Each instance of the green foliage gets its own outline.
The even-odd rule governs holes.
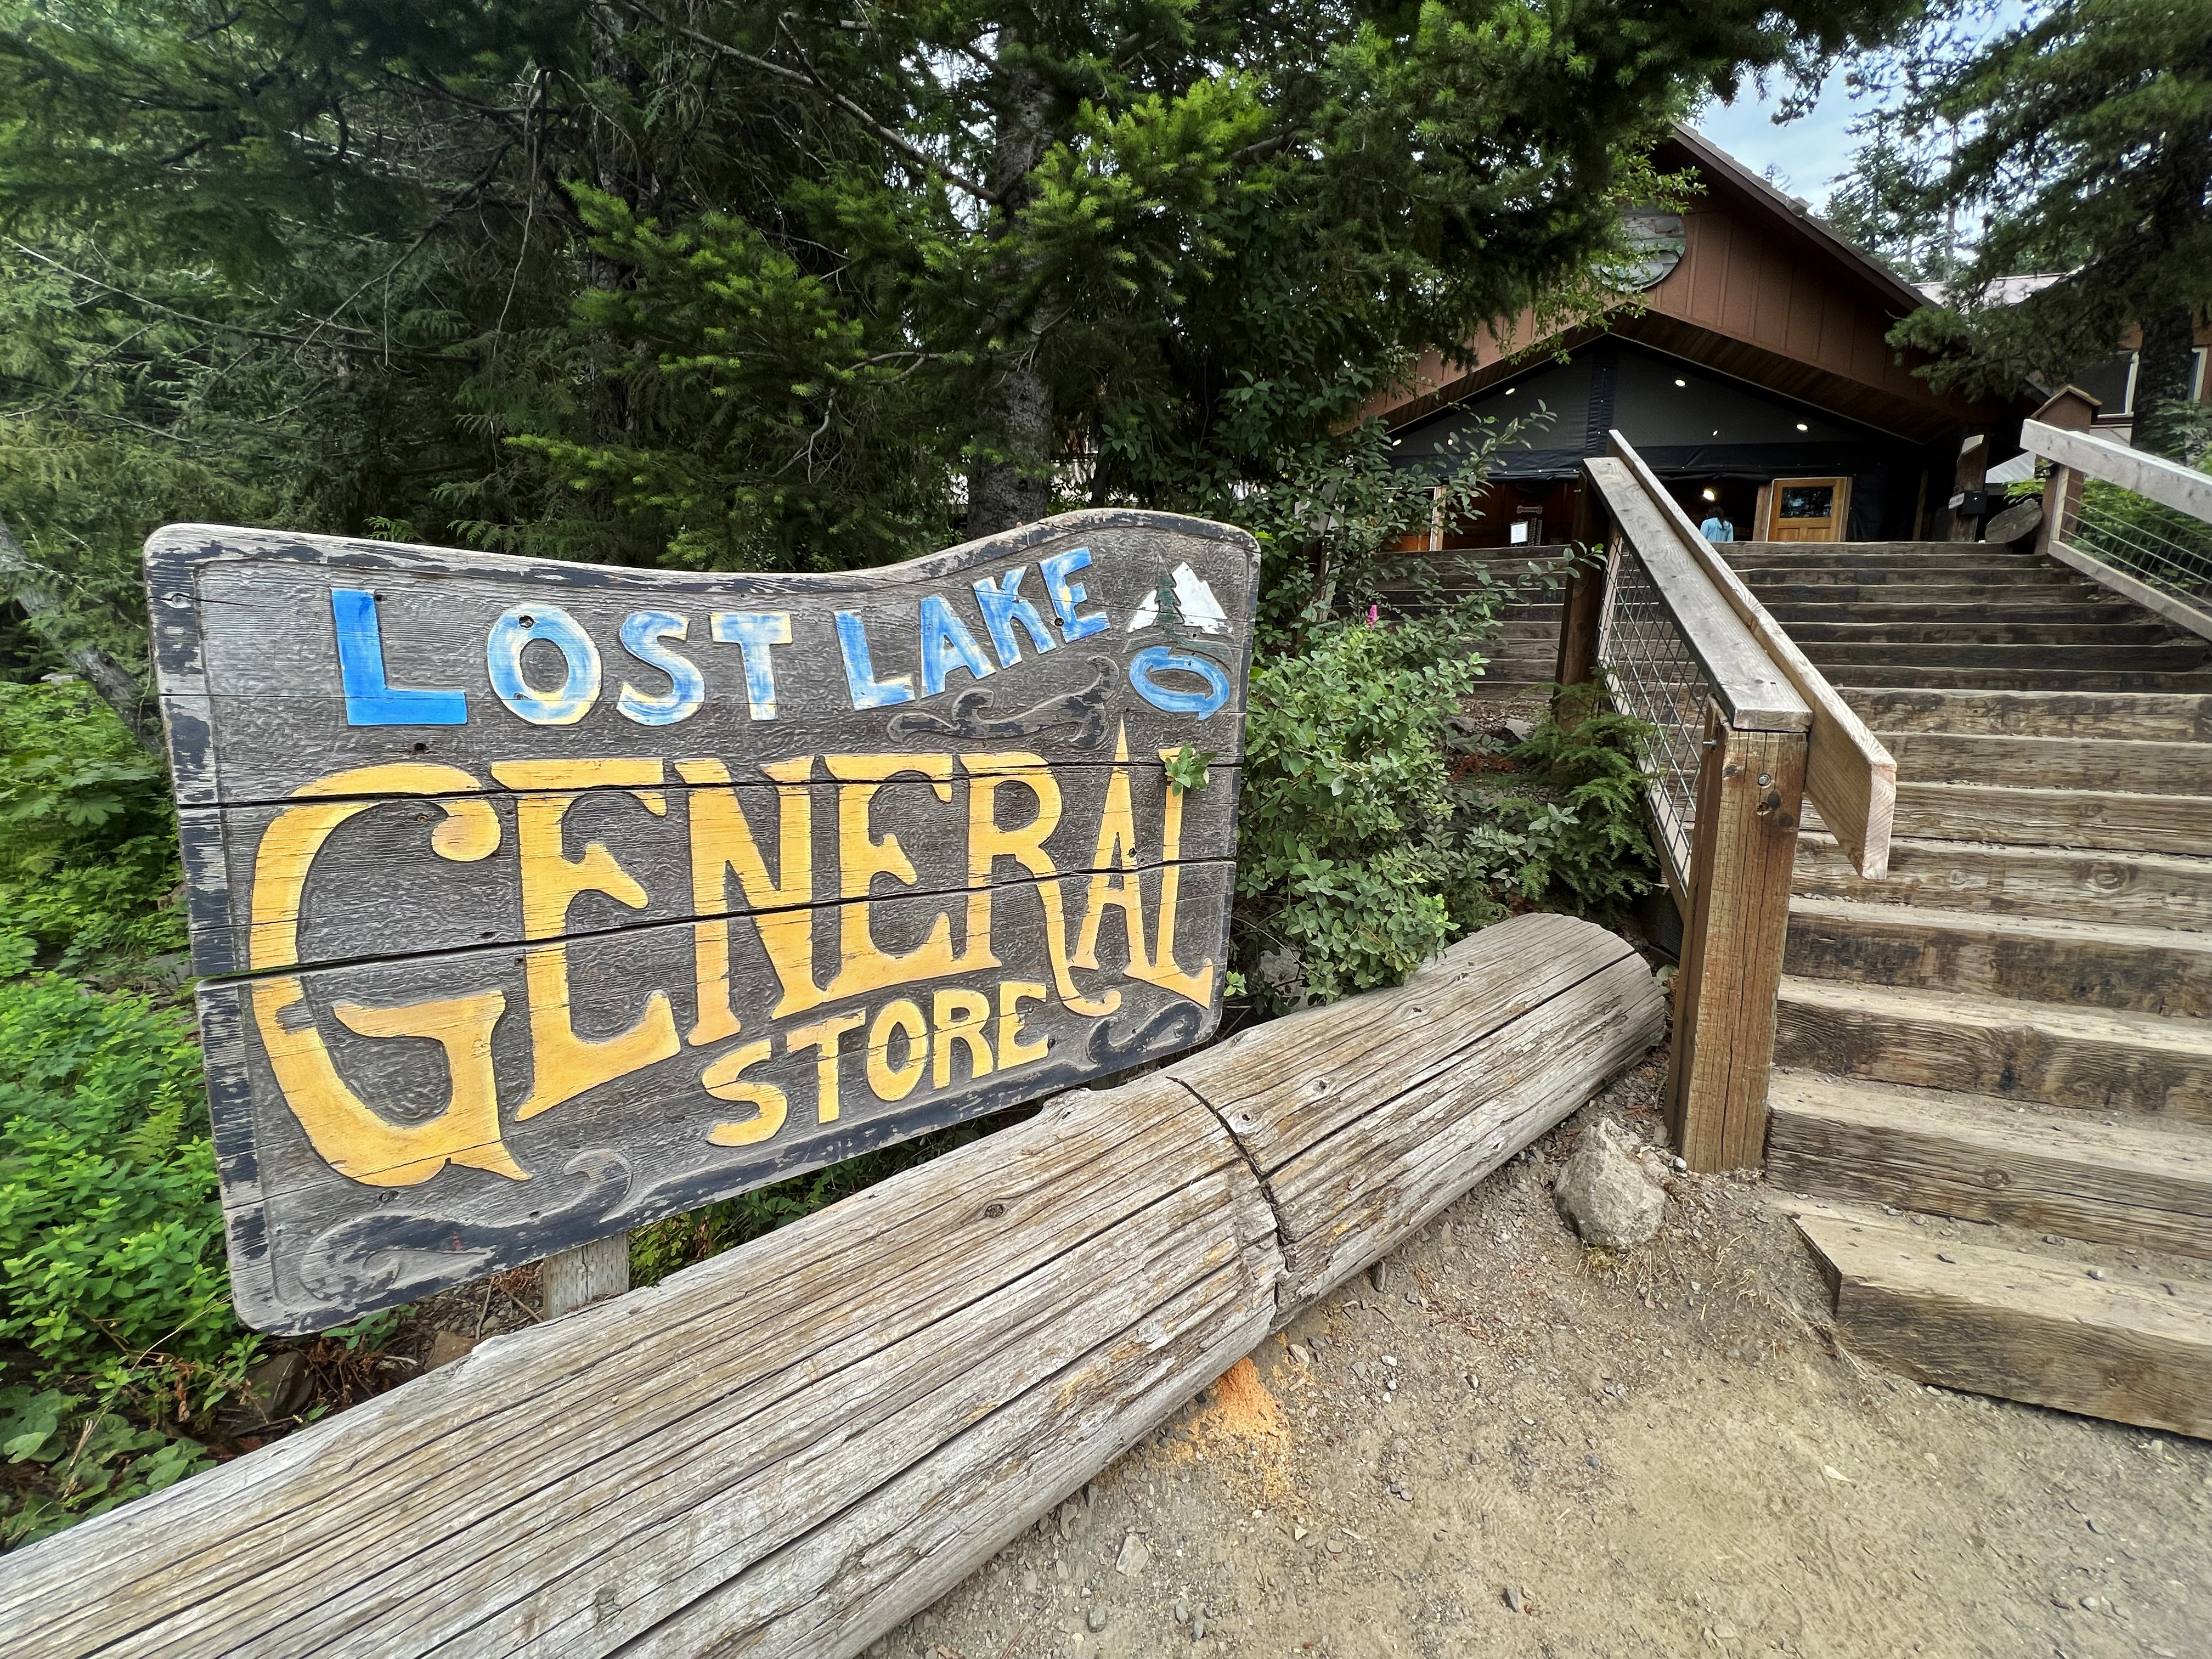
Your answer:
[[[2080,549],[2159,586],[2170,586],[2177,579],[2176,569],[2196,573],[2199,587],[2212,586],[2212,524],[2104,480],[2085,478],[2078,518],[2074,522],[2070,539]]]
[[[1927,374],[1934,386],[2008,391],[2029,374],[2061,385],[2084,365],[2115,352],[2130,325],[2143,330],[2136,443],[2160,454],[2177,451],[2168,410],[2187,397],[2195,319],[2212,310],[2212,0],[2052,0],[2005,27],[1985,0],[1943,0],[1902,48],[1862,68],[1861,83],[1893,101],[1866,124],[1871,138],[1847,198],[1857,222],[1921,257],[1940,248],[1947,303],[1905,317],[1891,337],[1941,356]],[[2025,298],[2008,295],[1995,279],[2027,271],[2065,273]]]
[[[198,1442],[136,1425],[121,1413],[96,1408],[84,1395],[19,1384],[0,1388],[0,1458],[16,1473],[31,1465],[41,1490],[26,1490],[17,1501],[0,1494],[0,1551],[14,1548],[174,1483],[213,1464]]]
[[[1910,0],[1720,0],[1692,9],[1620,0],[1534,9],[1518,0],[1399,5],[1099,0],[1016,16],[963,6],[868,13],[817,0],[775,9],[508,0],[52,0],[0,13],[0,513],[68,596],[76,623],[127,663],[144,661],[136,545],[161,520],[198,518],[483,544],[628,564],[840,568],[927,551],[957,531],[969,486],[1010,468],[1102,501],[1192,506],[1275,477],[1282,454],[1327,441],[1422,348],[1463,340],[1527,306],[1602,309],[1621,204],[1659,192],[1648,149],[1698,94],[1733,93],[1746,70],[1862,43],[1911,10]],[[55,665],[19,628],[0,626],[0,677]]]
[[[1640,756],[1652,730],[1644,723],[1602,705],[1600,687],[1570,688],[1548,710],[1528,740],[1508,751],[1518,770],[1510,777],[1513,787],[1484,799],[1468,839],[1483,852],[1486,878],[1498,890],[1543,908],[1565,910],[1604,921],[1616,920],[1632,899],[1657,884],[1657,857],[1646,828],[1645,795],[1650,781]]]
[[[1210,782],[1209,765],[1217,757],[1218,751],[1197,750],[1186,744],[1172,757],[1164,762],[1164,770],[1171,790],[1178,792],[1201,790]]]
[[[110,980],[129,976],[150,959],[180,951],[185,943],[182,911],[169,900],[182,878],[165,770],[137,747],[112,712],[82,684],[0,684],[0,972],[15,957],[33,952],[63,970]]]
[[[1443,722],[1480,680],[1480,660],[1434,661],[1423,640],[1391,628],[1355,622],[1317,628],[1304,652],[1263,659],[1253,669],[1239,823],[1238,892],[1243,923],[1268,949],[1287,945],[1297,951],[1307,990],[1319,1000],[1401,981],[1458,931],[1451,897],[1457,887]]]
[[[1446,600],[1431,580],[1425,556],[1399,551],[1408,539],[1424,543],[1439,504],[1451,522],[1474,522],[1498,449],[1526,429],[1524,422],[1481,433],[1442,477],[1392,466],[1388,440],[1371,427],[1313,448],[1267,489],[1246,495],[1235,510],[1263,544],[1261,647],[1253,667],[1239,822],[1236,957],[1247,985],[1282,984],[1261,966],[1263,954],[1294,952],[1301,992],[1320,1001],[1400,981],[1460,933],[1535,905],[1608,915],[1644,885],[1651,854],[1641,825],[1643,775],[1635,757],[1643,728],[1610,712],[1590,712],[1571,736],[1547,717],[1526,746],[1512,753],[1514,789],[1492,787],[1480,765],[1500,754],[1493,740],[1466,737],[1462,706],[1480,686],[1504,589],[1480,562],[1458,566],[1454,574],[1480,578],[1460,599]],[[1530,580],[1558,581],[1569,562]]]
[[[92,1379],[104,1399],[132,1396],[188,1417],[200,1416],[222,1390],[240,1354],[252,1345],[232,1320],[198,1044],[189,1018],[131,994],[99,994],[63,976],[37,974],[0,981],[0,1338],[31,1350],[40,1379]]]

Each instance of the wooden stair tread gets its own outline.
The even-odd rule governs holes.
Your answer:
[[[2212,1014],[2212,933],[2182,933],[2120,922],[2084,922],[2039,915],[1995,915],[1969,909],[1917,909],[1846,898],[1792,898],[1784,970],[1802,977],[1900,988],[1940,988],[2047,1005],[2118,1009],[2197,1021]]]
[[[2124,1011],[2096,1009],[1918,988],[1904,990],[1785,975],[1781,994],[1785,1000],[1830,1006],[1852,1006],[1901,1012],[1925,1006],[1955,1019],[2033,1026],[2079,1037],[2185,1051],[2212,1058],[2212,1022]]]
[[[2120,738],[1880,730],[1875,734],[1897,762],[1900,781],[2186,795],[2212,796],[2212,742],[2128,739]]]
[[[1986,841],[2001,830],[2007,843],[2188,854],[2212,846],[2212,797],[2033,788],[2010,785],[1931,783],[1905,781],[1897,785],[1894,834],[1914,838]],[[1825,830],[1814,806],[1803,815],[1806,826]]]
[[[2136,852],[2106,854],[2092,850],[1957,840],[1892,837],[1888,875],[1876,883],[1861,879],[1832,836],[1810,829],[1799,836],[1792,890],[1804,897],[1853,900],[1911,909],[1971,909],[1988,915],[2038,915],[2191,932],[2212,930],[2212,858]]]
[[[2008,915],[1977,910],[1944,910],[1884,903],[1863,898],[1803,895],[1792,896],[1791,916],[1870,928],[1896,928],[1965,938],[2003,938],[2023,948],[2042,947],[2055,950],[2088,946],[2171,951],[2191,965],[2212,962],[2212,932],[2177,930],[2158,926],[2066,918]]]
[[[1776,1065],[1833,1075],[2033,1101],[2072,1109],[2163,1114],[2191,1122],[2212,1123],[2212,1022],[2118,1010],[2091,1009],[1922,988],[1901,989],[1784,975],[1778,998]]]
[[[2033,670],[1984,667],[1904,667],[1893,663],[1826,665],[1822,674],[1838,690],[1896,687],[1902,679],[1923,689],[1990,692],[2067,691],[2083,693],[2166,693],[2199,694],[2212,692],[2212,674],[2201,670],[2179,672],[2149,671],[2137,672],[2078,669]]]
[[[2189,1282],[2107,1268],[2098,1279],[2061,1255],[2021,1254],[1964,1241],[1937,1242],[1876,1213],[1826,1206],[1796,1206],[1797,1226],[1830,1280],[1839,1335],[1848,1346],[1924,1382],[2014,1399],[2177,1433],[2212,1436],[2212,1291]]]
[[[2089,736],[2157,741],[2212,741],[2212,695],[2044,690],[1992,690],[1893,686],[1844,690],[1844,700],[1869,723],[1881,729],[2020,735],[2037,737]]]
[[[1784,1188],[1986,1223],[1999,1223],[2200,1256],[2212,1256],[2212,1129],[2124,1115],[2108,1121],[1960,1093],[1851,1081],[1810,1073],[1777,1072],[1770,1095],[1769,1176]]]

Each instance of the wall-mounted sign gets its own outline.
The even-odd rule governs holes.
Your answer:
[[[236,1299],[249,1324],[308,1331],[1194,1044],[1214,1027],[1224,965],[1257,548],[1242,532],[1167,514],[1078,513],[892,568],[817,576],[678,574],[194,525],[160,531],[147,549],[157,669],[180,810],[196,969]],[[1186,750],[1214,755],[1204,787],[1172,784],[1166,763]]]
[[[1654,287],[1671,273],[1680,263],[1686,249],[1686,234],[1681,216],[1674,212],[1647,208],[1629,209],[1622,216],[1623,233],[1630,251],[1622,268],[1623,284],[1629,291],[1640,291]]]

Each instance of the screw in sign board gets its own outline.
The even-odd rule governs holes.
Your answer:
[[[235,1296],[246,1322],[268,1332],[311,1331],[1194,1045],[1218,1021],[1259,553],[1243,532],[1169,514],[1109,510],[1073,514],[897,567],[833,575],[714,575],[612,568],[380,543],[191,525],[157,532],[146,553],[157,668],[180,812],[194,959]]]

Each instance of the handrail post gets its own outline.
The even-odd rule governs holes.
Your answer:
[[[1595,678],[1609,562],[1601,557],[1593,566],[1578,563],[1569,574],[1562,593],[1559,642],[1554,678],[1562,688],[1583,685]],[[1586,550],[1601,543],[1610,520],[1599,510],[1595,490],[1586,483],[1577,492],[1571,538]],[[1591,706],[1588,699],[1561,696],[1555,706],[1554,718],[1570,729]]]
[[[2043,520],[2036,538],[2036,552],[2047,556],[2063,537],[2063,527],[2069,511],[2078,507],[2081,495],[2081,474],[2062,464],[2051,463],[2047,471],[2042,503]]]
[[[1705,1172],[1759,1165],[1763,1158],[1768,1082],[1773,1058],[1777,998],[1787,939],[1793,861],[1803,798],[1808,744],[1802,731],[1741,731],[1732,728],[1716,705],[1708,704],[1698,790],[1684,939],[1675,983],[1675,1029],[1663,1103],[1668,1127],[1680,1153],[1692,1169]]]

